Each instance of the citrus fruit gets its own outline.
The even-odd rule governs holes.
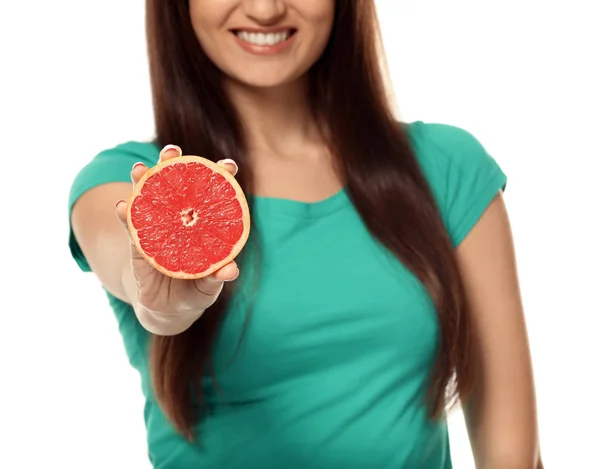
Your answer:
[[[234,259],[240,252],[248,239],[250,227],[250,217],[247,201],[239,184],[225,168],[207,159],[197,156],[180,156],[161,162],[146,172],[135,186],[127,204],[127,222],[132,241],[139,253],[160,272],[170,277],[184,279],[195,279],[208,276]]]

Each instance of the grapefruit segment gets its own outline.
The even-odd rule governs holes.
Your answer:
[[[146,172],[135,186],[127,205],[127,222],[132,241],[138,252],[157,270],[171,278],[194,279],[206,277],[233,260],[240,253],[248,238],[250,229],[250,217],[247,201],[241,188],[235,179],[226,169],[207,159],[197,156],[188,155],[169,159],[158,164]]]

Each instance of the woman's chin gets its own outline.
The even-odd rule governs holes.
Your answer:
[[[297,86],[299,80],[303,75],[302,73],[276,72],[272,72],[258,71],[254,72],[250,71],[246,71],[243,73],[237,73],[228,75],[229,79],[237,85],[240,85],[247,88],[255,88],[264,90],[269,89],[282,89],[291,86]]]

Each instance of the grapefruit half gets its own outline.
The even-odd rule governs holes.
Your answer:
[[[248,239],[250,228],[250,217],[247,201],[238,182],[226,169],[205,158],[189,155],[169,159],[158,164],[146,172],[135,186],[127,204],[127,221],[131,239],[138,252],[156,269],[169,277],[183,279],[196,279],[206,277],[233,260],[240,252]]]

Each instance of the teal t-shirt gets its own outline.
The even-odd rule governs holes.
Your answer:
[[[253,286],[253,310],[247,323],[244,293],[234,298],[215,345],[214,363],[220,394],[207,385],[209,411],[206,417],[197,424],[203,435],[197,444],[189,444],[176,433],[160,411],[152,392],[148,372],[146,331],[139,324],[130,306],[108,294],[130,362],[140,373],[146,402],[145,415],[148,437],[149,456],[156,469],[200,468],[229,469],[366,469],[445,469],[452,468],[446,422],[428,421],[423,395],[438,345],[438,324],[432,301],[418,280],[370,236],[344,190],[316,204],[255,196],[253,222],[262,243],[259,283]],[[406,124],[416,154],[435,195],[452,242],[456,247],[472,228],[499,190],[504,188],[507,179],[495,161],[471,134],[455,126],[418,122]],[[131,166],[139,160],[151,166],[157,161],[159,149],[151,143],[128,142],[99,154],[82,169],[73,184],[68,208],[87,190],[104,182],[129,181]],[[91,270],[71,233],[70,250],[82,270]],[[244,338],[240,345],[240,333],[245,326]],[[238,281],[244,286],[244,271]]]

